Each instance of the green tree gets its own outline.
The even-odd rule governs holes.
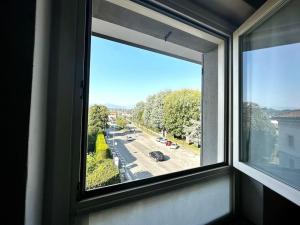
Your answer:
[[[169,91],[162,91],[158,93],[153,95],[152,95],[147,98],[146,102],[141,104],[141,103],[137,104],[134,110],[136,116],[134,117],[138,117],[139,120],[142,120],[142,124],[148,127],[155,130],[160,131],[164,129],[164,123],[163,119],[164,113],[164,100],[166,96],[171,92]]]
[[[104,131],[107,126],[109,111],[107,107],[103,105],[94,105],[89,108],[88,117],[88,129],[89,131],[98,133]]]
[[[201,143],[201,120],[193,120],[193,119],[190,121],[191,125],[189,126],[184,126],[184,130],[183,130],[185,134],[186,139],[187,139],[196,145],[200,145]]]
[[[200,103],[201,95],[200,91],[187,89],[182,89],[184,90],[179,90],[171,92],[165,97],[164,106],[164,125],[168,133],[171,133],[173,136],[182,138],[185,136],[184,127],[191,125],[191,120],[199,120],[200,116]]]
[[[144,126],[145,124],[148,128],[152,128],[151,120],[153,108],[153,106],[155,99],[155,95],[152,95],[148,97],[146,101],[145,108],[144,106],[143,120]]]
[[[151,110],[150,118],[149,122],[150,127],[154,129],[159,131],[164,130],[164,107],[165,97],[170,93],[172,92],[168,91],[163,91],[156,94],[153,99],[150,106]]]
[[[128,121],[126,120],[127,119],[121,116],[118,116],[116,119],[116,125],[122,129],[124,129],[128,123]]]
[[[100,105],[94,105],[89,108],[88,117],[88,150],[89,152],[93,152],[95,149],[95,144],[98,133],[100,133],[104,131],[107,126],[109,111],[106,106]]]
[[[143,123],[143,115],[145,106],[145,102],[141,101],[139,102],[135,105],[135,106],[133,110],[133,119],[135,122],[141,124],[139,123]]]

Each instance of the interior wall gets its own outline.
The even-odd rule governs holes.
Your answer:
[[[270,189],[266,187],[264,187],[264,202],[263,206],[264,210],[263,215],[263,224],[266,225],[270,224],[272,225],[293,224],[298,224],[299,222],[300,207],[288,200],[278,194]]]
[[[240,172],[237,172],[236,175],[238,176],[236,180],[237,180],[237,187],[236,189],[238,194],[238,198],[237,209],[239,217],[247,220],[256,225],[263,225],[263,185],[250,177]]]
[[[280,195],[272,190],[268,188],[254,179],[241,172],[237,171],[236,176],[236,192],[236,205],[237,213],[236,213],[238,221],[246,221],[251,224],[258,225],[272,225],[293,224],[297,224],[298,219],[300,212],[300,207]]]
[[[161,224],[166,225],[195,225],[206,224],[230,213],[231,209],[230,180],[230,176],[228,175],[203,181],[193,185],[187,185],[186,187],[166,193],[143,199],[116,207],[80,216],[77,217],[76,225],[142,225],[140,224],[155,225]]]
[[[50,1],[46,0],[41,0],[37,2],[36,10],[35,38],[32,88],[30,112],[29,136],[28,145],[28,174],[26,194],[25,219],[25,224],[30,225],[38,225],[42,223],[43,195],[45,148],[46,125],[47,105],[47,92],[48,72],[49,52],[48,45],[49,47],[50,19]]]

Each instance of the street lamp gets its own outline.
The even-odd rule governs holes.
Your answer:
[[[115,142],[114,138],[115,126],[113,126],[113,150],[114,148]]]

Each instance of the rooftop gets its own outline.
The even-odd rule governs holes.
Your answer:
[[[300,110],[293,110],[291,111],[285,112],[277,115],[272,118],[274,119],[300,119]]]

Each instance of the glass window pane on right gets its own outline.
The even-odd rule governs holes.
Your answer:
[[[276,12],[241,36],[240,43],[240,66],[241,70],[240,105],[240,133],[241,137],[240,146],[240,161],[247,163],[251,166],[280,180],[300,190],[300,0],[290,1]]]

